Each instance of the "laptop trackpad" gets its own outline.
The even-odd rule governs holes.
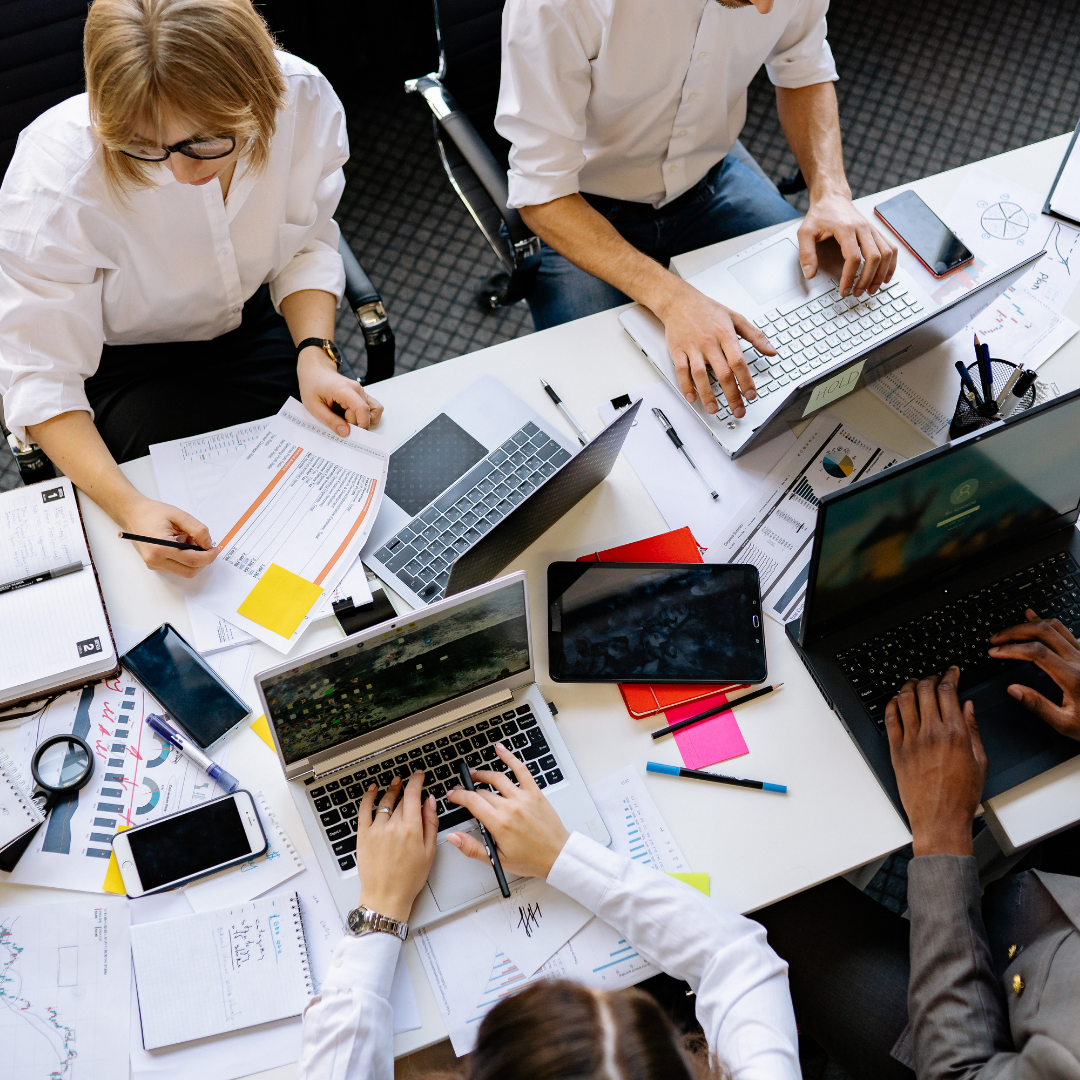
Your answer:
[[[427,884],[440,911],[450,911],[473,900],[480,901],[499,889],[491,864],[468,858],[453,846],[440,838],[435,859]],[[470,833],[480,842],[480,837],[473,824],[472,829],[463,827],[453,830],[460,833]]]
[[[1059,734],[1044,721],[1007,694],[1006,686],[1017,683],[1031,687],[1056,704],[1062,701],[1062,692],[1050,678],[1033,664],[1026,663],[1015,667],[961,695],[961,701],[972,699],[989,765],[983,800],[992,797],[1015,786],[1080,753],[1080,743]]]

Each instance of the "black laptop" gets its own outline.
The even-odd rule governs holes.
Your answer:
[[[943,672],[952,662],[961,666],[960,698],[973,700],[989,764],[983,799],[990,798],[1080,753],[1080,743],[1060,735],[1006,693],[1009,683],[1026,683],[1060,704],[1061,690],[1033,664],[990,660],[987,639],[998,630],[1023,621],[1025,608],[1062,620],[1075,634],[1080,630],[1080,538],[1075,527],[1080,507],[1080,389],[821,498],[802,619],[787,625],[788,633],[828,703],[834,709],[902,815],[884,724],[885,705],[908,678]]]

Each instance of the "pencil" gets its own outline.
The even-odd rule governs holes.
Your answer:
[[[118,537],[129,540],[139,542],[181,550],[203,551],[209,549],[204,549],[196,545],[154,537],[124,532],[120,532]]]
[[[651,733],[652,740],[659,739],[723,712],[770,693],[781,688],[784,683],[779,683],[761,688],[753,692],[721,705],[709,709],[671,725],[656,730]]]

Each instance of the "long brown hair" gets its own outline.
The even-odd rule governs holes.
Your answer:
[[[159,168],[125,156],[115,148],[131,141],[140,123],[154,129],[159,139],[169,118],[180,118],[205,127],[197,133],[204,136],[233,135],[256,172],[266,165],[278,110],[283,104],[286,86],[274,53],[275,44],[266,25],[249,0],[94,0],[87,17],[83,45],[90,120],[102,147],[105,175],[117,195],[153,183],[150,170]]]
[[[635,988],[613,993],[595,992],[568,980],[541,981],[500,1002],[483,1020],[466,1071],[467,1080],[720,1080],[724,1071],[709,1054],[702,1038],[683,1038],[652,997]]]

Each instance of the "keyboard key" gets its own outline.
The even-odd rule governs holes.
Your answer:
[[[468,753],[464,759],[469,768],[479,768],[483,765],[483,760],[478,752]]]
[[[367,787],[361,783],[352,784],[348,789],[348,795],[351,800],[360,800],[364,794]]]
[[[323,796],[314,800],[314,805],[317,812],[323,812],[327,810],[332,806],[332,802],[330,796]]]
[[[518,732],[518,725],[514,720],[510,719],[502,725],[503,736],[504,740]],[[506,714],[504,714],[504,719],[506,719]]]
[[[331,791],[336,790],[340,786],[338,781],[333,781],[325,785],[327,791]]]
[[[326,836],[331,841],[335,841],[351,835],[351,827],[348,822],[344,822],[326,829]]]
[[[458,757],[460,752],[456,745],[443,750],[442,753],[442,760],[447,763],[455,761]]]
[[[530,745],[530,740],[527,734],[523,733],[520,733],[513,736],[510,741],[511,747],[515,750],[519,750]]]
[[[312,788],[309,792],[309,795],[313,798],[323,795],[325,791],[325,787],[320,787],[316,788]]]
[[[325,827],[329,827],[341,821],[341,813],[336,809],[332,809],[320,815],[321,824]]]
[[[476,750],[481,750],[487,745],[488,741],[486,735],[482,733],[479,733],[470,740],[472,747]]]
[[[535,726],[537,723],[537,719],[530,713],[523,716],[517,721],[520,728],[525,729]]]
[[[463,824],[472,820],[472,813],[463,807],[453,806],[439,815],[438,824],[439,831],[457,826]]]
[[[557,764],[553,755],[549,755],[540,759],[538,764],[540,769],[545,772],[555,768]]]
[[[356,850],[356,841],[352,837],[333,843],[332,847],[335,855],[342,856],[347,854]]]
[[[342,790],[338,790],[331,793],[330,797],[333,804],[339,806],[348,801],[348,796],[346,792]]]
[[[351,869],[356,866],[355,855],[351,854],[338,858],[338,862],[341,870],[346,871]]]
[[[424,752],[420,747],[415,747],[417,748],[410,749],[407,753],[410,760],[421,758]]]
[[[538,762],[536,761],[531,761],[527,763],[529,771],[534,777],[542,771]]]
[[[442,757],[438,754],[429,754],[424,757],[423,761],[426,768],[431,769],[437,768],[442,762]]]
[[[436,779],[440,781],[445,781],[452,777],[453,771],[449,764],[443,764],[433,770],[433,774]]]
[[[558,768],[544,774],[546,780],[549,785],[553,785],[557,784],[563,780],[563,775]]]
[[[378,774],[376,782],[381,790],[388,788],[393,779],[393,773],[389,771]]]
[[[497,760],[497,753],[495,747],[490,745],[483,748],[480,753],[483,761],[487,763]]]

